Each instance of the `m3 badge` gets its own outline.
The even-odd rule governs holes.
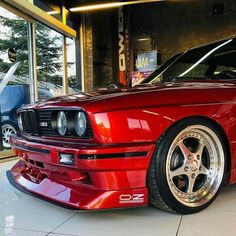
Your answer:
[[[39,125],[41,127],[48,127],[48,123],[46,122],[40,122]]]

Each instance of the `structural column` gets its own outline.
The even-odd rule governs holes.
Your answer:
[[[28,22],[28,39],[29,37],[28,43],[28,47],[29,51],[28,53],[29,63],[29,67],[30,85],[30,102],[32,103],[38,100],[38,87],[37,72],[37,68],[36,49],[36,39],[35,23]]]
[[[80,37],[81,51],[81,71],[82,87],[82,91],[88,91],[93,90],[93,42],[92,23],[89,15],[85,13],[81,17]]]

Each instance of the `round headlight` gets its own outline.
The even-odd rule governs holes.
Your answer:
[[[23,124],[22,119],[22,115],[21,113],[18,117],[18,126],[21,132],[22,130],[23,132]]]
[[[75,130],[78,136],[82,136],[85,132],[86,131],[87,121],[84,113],[82,112],[77,112],[75,118]]]
[[[63,136],[66,134],[67,128],[67,121],[65,113],[62,111],[60,111],[57,115],[57,130],[60,135]]]

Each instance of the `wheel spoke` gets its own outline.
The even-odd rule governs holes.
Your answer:
[[[193,191],[194,186],[196,178],[194,178],[188,177],[188,184],[187,193],[192,193]]]
[[[188,156],[191,155],[192,155],[192,153],[186,146],[183,141],[183,139],[178,145],[178,146],[183,154],[186,160]]]
[[[182,166],[176,169],[177,170],[170,171],[170,174],[171,178],[175,177],[176,176],[185,175],[186,173],[187,172],[183,169],[187,167],[183,165],[182,165]]]
[[[199,174],[209,175],[209,169],[208,169],[202,164],[201,164],[199,172]]]
[[[202,157],[203,152],[205,145],[204,143],[200,141],[199,144],[198,150],[197,150],[195,154],[201,157]]]

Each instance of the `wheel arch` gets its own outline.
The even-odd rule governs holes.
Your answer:
[[[9,121],[5,121],[1,122],[2,127],[3,126],[6,125],[11,125],[13,127],[17,130],[19,130],[18,126],[13,122],[8,120]]]

